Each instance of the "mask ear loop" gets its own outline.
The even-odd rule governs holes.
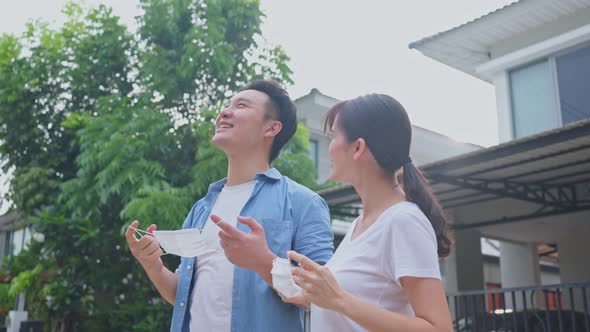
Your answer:
[[[141,237],[148,235],[154,237],[154,235],[153,234],[137,228],[130,226],[129,227],[129,228],[134,229],[134,233]],[[166,252],[164,248],[160,245],[160,247],[162,251],[162,255],[159,256],[162,256],[167,255],[171,253]],[[159,246],[159,243],[158,244]]]
[[[153,236],[153,234],[151,233],[149,233],[143,230],[132,226],[127,226],[132,229],[133,229],[136,234],[141,237],[142,237],[147,234],[148,235]]]

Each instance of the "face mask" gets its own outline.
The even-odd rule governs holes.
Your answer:
[[[167,231],[169,230],[160,231],[156,230],[151,233],[156,239],[165,252],[164,254],[171,254],[183,257],[195,257],[210,252],[215,251],[215,249],[209,247],[198,229],[180,229],[182,230]],[[135,231],[146,234],[144,233],[146,232],[135,228]]]
[[[278,258],[274,258],[272,266],[272,271],[271,269],[273,287],[287,298],[291,298],[297,296],[302,295],[302,290],[293,280],[291,270],[291,265],[289,259]]]

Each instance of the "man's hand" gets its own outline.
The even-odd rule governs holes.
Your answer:
[[[272,253],[268,247],[266,240],[264,229],[257,221],[250,217],[237,217],[238,221],[248,226],[252,232],[245,233],[230,225],[219,217],[215,215],[211,215],[212,221],[221,228],[219,234],[220,240],[220,244],[223,249],[228,260],[235,265],[255,271],[268,283],[272,286],[272,278],[270,272],[272,268],[272,261],[277,256]]]
[[[137,259],[146,271],[152,269],[161,268],[163,265],[162,261],[160,257],[163,253],[157,241],[151,233],[158,228],[155,224],[149,226],[145,235],[138,239],[134,234],[134,230],[137,229],[139,223],[137,220],[132,222],[126,231],[125,234],[130,250],[135,258]]]
[[[151,233],[158,227],[154,224],[150,225],[146,231],[145,235],[138,239],[133,232],[138,228],[139,221],[133,221],[125,233],[125,235],[130,249],[133,255],[140,263],[148,276],[165,300],[171,304],[175,303],[176,292],[179,276],[166,268],[161,259],[162,251],[155,237]]]

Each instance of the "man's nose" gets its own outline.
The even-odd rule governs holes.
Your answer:
[[[233,114],[233,110],[232,112],[231,108],[228,107],[223,109],[222,110],[220,113],[220,117],[223,118],[228,118],[232,116]]]

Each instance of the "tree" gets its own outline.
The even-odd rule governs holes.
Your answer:
[[[40,21],[32,22],[23,36],[1,35],[0,43],[0,151],[5,168],[15,169],[9,194],[22,223],[42,235],[20,254],[7,260],[3,266],[13,277],[10,294],[25,292],[31,315],[49,321],[53,329],[94,331],[115,330],[147,331],[167,330],[172,308],[163,302],[127,249],[122,233],[125,224],[137,218],[144,225],[156,222],[162,230],[179,228],[193,203],[204,194],[209,183],[224,176],[227,167],[224,155],[209,143],[214,130],[213,120],[224,100],[250,79],[265,77],[290,84],[288,58],[281,49],[259,46],[261,14],[258,1],[244,0],[219,1],[141,0],[142,11],[137,34],[130,33],[106,5],[88,9],[69,3],[64,10],[68,21],[57,30]],[[307,185],[314,185],[315,170],[307,155],[307,131],[301,126],[275,165],[285,174]],[[178,262],[174,257],[165,257],[165,263],[173,270]]]

